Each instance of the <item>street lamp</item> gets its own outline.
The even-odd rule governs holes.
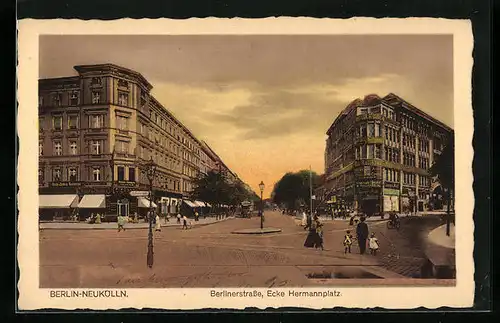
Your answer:
[[[148,242],[147,265],[149,268],[153,267],[154,258],[153,245],[153,235],[152,231],[153,217],[151,213],[152,208],[153,190],[153,183],[156,171],[156,165],[151,156],[149,161],[146,166],[146,175],[149,182],[149,208],[148,219],[149,223]]]
[[[264,209],[263,204],[263,193],[265,186],[265,185],[262,180],[259,186],[261,194],[261,212],[260,221],[260,225],[261,231],[263,228],[263,220],[264,222],[263,213]]]

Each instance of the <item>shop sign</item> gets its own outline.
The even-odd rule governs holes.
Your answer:
[[[50,182],[49,185],[51,187],[70,187],[79,186],[82,184],[79,182]]]
[[[117,183],[118,185],[127,186],[136,186],[136,182],[132,181],[118,181]]]
[[[129,195],[136,197],[145,197],[149,196],[150,192],[148,191],[130,191]]]
[[[397,196],[399,195],[399,190],[395,189],[392,189],[384,188],[384,195],[388,195]]]

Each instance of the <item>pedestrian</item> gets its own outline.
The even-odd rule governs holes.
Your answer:
[[[187,228],[188,230],[188,226],[187,224],[188,220],[186,216],[184,214],[183,219],[183,226],[182,228],[186,230]]]
[[[316,247],[322,249],[320,250],[324,250],[323,242],[324,242],[323,236],[324,234],[323,225],[318,218],[317,223],[317,227],[316,231],[318,235],[318,238]]]
[[[195,221],[198,221],[199,215],[199,214],[196,210],[195,212]]]
[[[155,231],[161,231],[161,226],[159,214],[156,214],[155,223]]]
[[[364,254],[366,249],[366,244],[369,233],[367,224],[365,222],[365,217],[361,217],[360,221],[357,225],[356,233],[360,251],[360,254]]]
[[[372,255],[376,255],[377,251],[378,251],[379,247],[378,239],[375,237],[375,233],[372,232],[369,239],[369,244],[370,252]]]
[[[177,224],[180,224],[181,222],[181,217],[182,217],[180,213],[178,213],[177,216]]]
[[[351,246],[353,242],[353,237],[350,230],[347,230],[345,235],[344,238],[343,244],[344,246],[344,253],[351,253]]]
[[[125,231],[125,226],[124,228],[125,220],[124,216],[120,215],[117,217],[118,231],[119,232],[121,232],[121,230]]]
[[[301,224],[305,229],[308,221],[308,218],[305,212],[302,212],[302,220]]]
[[[170,214],[165,214],[165,221],[164,219],[165,225],[168,221],[169,223],[170,218]]]

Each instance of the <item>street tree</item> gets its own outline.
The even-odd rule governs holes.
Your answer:
[[[454,138],[452,134],[449,139],[441,154],[437,157],[435,161],[429,170],[429,172],[432,176],[436,177],[439,182],[445,193],[445,198],[447,202],[447,216],[446,233],[449,237],[450,233],[450,208],[452,197],[454,194],[454,187],[455,183],[454,178],[454,154],[455,150],[454,145]]]
[[[275,185],[272,194],[273,202],[279,205],[285,205],[286,209],[295,210],[305,205],[309,205],[310,201],[310,178],[311,174],[309,170],[302,170],[295,173],[290,172],[285,174]],[[319,180],[319,176],[314,172],[312,172],[312,178],[313,190],[318,186]]]

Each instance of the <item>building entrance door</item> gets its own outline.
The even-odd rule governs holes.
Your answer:
[[[362,200],[361,203],[361,211],[368,216],[372,216],[373,215],[378,211],[377,209],[378,205],[377,200],[373,199],[369,199],[365,200]]]

